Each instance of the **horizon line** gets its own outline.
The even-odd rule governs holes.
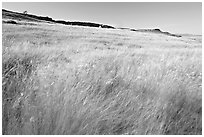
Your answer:
[[[32,15],[44,17],[48,17],[56,21],[64,21],[73,22],[77,22],[92,23],[105,25],[109,25],[117,29],[123,28],[130,29],[136,29],[134,28],[120,26],[116,26],[118,27],[111,25],[113,24],[106,24],[98,22],[88,21],[73,20],[60,19],[56,19],[51,16],[45,15],[40,15],[33,13],[28,13],[26,14]],[[195,35],[202,36],[202,32],[201,34],[193,33],[189,33],[190,32],[186,33],[173,33],[173,34],[188,35]],[[23,14],[23,13],[19,11],[15,11],[10,9],[6,9],[2,7],[2,10],[11,11],[9,12],[14,12],[18,13]],[[135,30],[144,29],[158,29],[163,30],[158,27],[150,27],[148,28],[138,28]],[[171,31],[166,31],[165,29],[165,32],[169,32]]]

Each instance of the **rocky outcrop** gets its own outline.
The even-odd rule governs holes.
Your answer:
[[[183,37],[181,35],[173,34],[172,34],[168,32],[164,32],[159,29],[142,29],[134,30],[136,29],[131,29],[131,31],[145,32],[155,33],[162,34],[170,36],[179,37]]]

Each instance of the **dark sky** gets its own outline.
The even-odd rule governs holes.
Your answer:
[[[54,19],[61,19],[69,21],[86,21],[90,22],[101,23],[118,27],[126,27],[138,29],[147,28],[158,28],[164,31],[167,31],[175,33],[183,33],[202,34],[202,3],[200,2],[195,3],[189,2],[175,2],[171,3],[165,2],[156,2],[152,3],[148,2],[112,2],[94,2],[96,3],[86,2],[85,3],[79,2],[74,3],[68,2],[27,2],[29,3],[21,2],[2,2],[2,8],[14,11],[20,12],[27,11],[32,14],[52,17]]]

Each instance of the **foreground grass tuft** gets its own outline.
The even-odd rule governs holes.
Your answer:
[[[67,68],[67,70],[59,65],[52,64],[40,65],[36,68],[32,63],[32,58],[26,57],[22,59],[10,59],[3,64],[3,99],[3,133],[6,134],[202,134],[202,106],[201,89],[196,81],[202,80],[198,71],[193,80],[192,77],[184,78],[181,71],[189,71],[186,66],[181,67],[174,64],[164,65],[155,63],[148,63],[149,59],[136,61],[137,57],[135,58],[128,56],[115,57],[111,56],[88,62],[82,66],[74,68]],[[172,66],[174,69],[172,72]]]

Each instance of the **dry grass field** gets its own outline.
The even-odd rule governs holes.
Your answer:
[[[179,38],[160,34],[127,31],[129,30],[94,28],[41,23],[19,24],[11,24],[4,22],[2,28],[2,83],[2,134],[9,134],[58,135],[68,134],[69,135],[101,135],[105,134],[114,135],[123,134],[121,135],[165,134],[182,135],[189,134],[193,135],[202,133],[202,41],[201,36],[187,35]]]

